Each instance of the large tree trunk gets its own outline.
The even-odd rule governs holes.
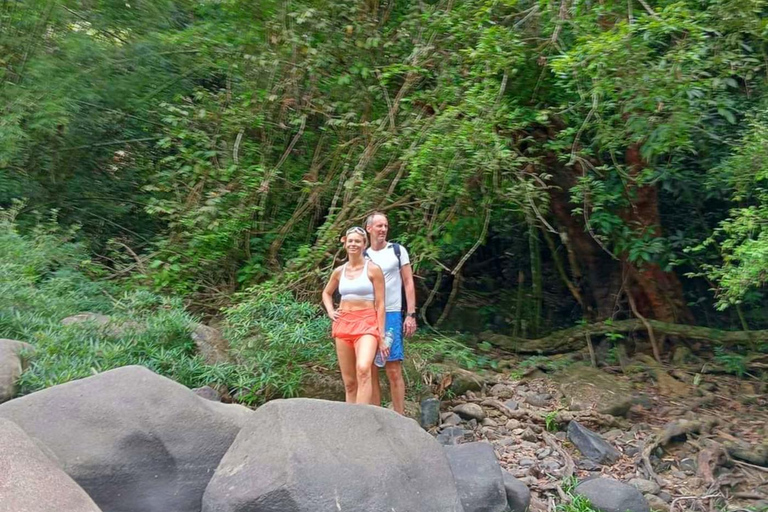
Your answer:
[[[570,189],[576,185],[579,174],[578,166],[566,167],[553,155],[546,155],[543,161],[552,177],[551,182],[554,186],[550,189],[551,211],[563,242],[572,256],[569,260],[573,279],[581,295],[585,318],[591,322],[613,317],[622,301],[623,294],[632,293],[640,315],[665,322],[691,322],[691,316],[685,305],[680,281],[674,273],[666,272],[657,264],[648,264],[638,267],[628,261],[625,255],[612,256],[607,250],[599,245],[586,228],[584,218],[572,215],[575,206],[571,201]],[[630,208],[619,214],[631,227],[649,230],[653,236],[661,236],[657,187],[653,185],[631,187],[629,191]],[[626,162],[633,178],[638,176],[645,166],[637,145],[632,145],[626,151]]]
[[[658,264],[644,264],[640,268],[624,260],[631,282],[630,290],[634,297],[639,311],[644,316],[666,322],[690,322],[692,319],[683,296],[682,286],[677,276],[673,273],[663,271]],[[662,236],[658,200],[658,190],[654,184],[644,186],[634,186],[630,191],[631,207],[622,216],[629,225],[651,233],[655,237]],[[627,149],[625,158],[631,178],[636,179],[646,166],[640,154],[640,145],[634,144]]]

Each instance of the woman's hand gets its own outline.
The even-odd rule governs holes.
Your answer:
[[[339,310],[332,308],[328,313],[329,318],[333,321],[336,321],[338,318],[341,312]]]
[[[390,348],[386,345],[385,340],[386,339],[382,336],[379,337],[378,346],[380,353],[381,351],[382,359],[385,361],[389,358]]]

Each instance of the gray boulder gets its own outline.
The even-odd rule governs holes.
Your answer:
[[[438,425],[440,420],[440,400],[431,396],[421,401],[420,406],[420,423],[423,428],[428,429]]]
[[[298,398],[272,401],[257,410],[252,420],[243,428],[215,471],[203,498],[203,512],[239,512],[249,510],[264,512],[328,512],[340,510],[351,512],[383,512],[410,510],[424,512],[461,512],[461,505],[446,457],[438,443],[414,421],[382,408],[319,400]]]
[[[33,350],[32,346],[26,343],[19,341],[7,339],[0,339],[0,403],[10,400],[15,394],[15,386],[17,381],[23,370],[23,363],[21,353],[24,350]]]
[[[457,445],[472,437],[471,432],[464,429],[458,426],[448,426],[450,427],[443,428],[436,437],[436,440],[442,445]]]
[[[527,486],[522,482],[506,471],[502,471],[503,480],[507,498],[508,506],[508,510],[511,512],[526,512],[530,506],[531,498],[531,493]]]
[[[110,512],[197,512],[206,486],[216,467],[242,426],[253,413],[244,407],[217,403],[197,397],[186,387],[139,366],[129,366],[43,390],[0,405],[0,417],[13,421],[32,437],[46,445],[55,455],[63,470],[79,484],[101,508]]]
[[[0,512],[101,512],[98,507],[83,489],[40,450],[24,431],[11,421],[0,419]]]
[[[574,492],[589,499],[594,508],[602,512],[650,512],[650,506],[640,491],[634,487],[610,478],[594,478],[583,482],[576,486]]]
[[[231,363],[232,359],[229,354],[230,345],[218,329],[201,324],[197,324],[191,335],[192,338],[195,343],[197,351],[203,358],[206,364],[213,365],[220,363]]]
[[[453,412],[457,414],[462,418],[466,420],[474,419],[478,421],[482,421],[486,416],[485,412],[481,406],[477,404],[473,403],[465,403],[457,405],[453,408]]]
[[[602,464],[613,464],[619,459],[621,455],[618,450],[605,441],[600,435],[588,429],[573,419],[569,424],[567,430],[568,439],[575,445],[584,456],[593,461]]]
[[[504,512],[507,508],[507,498],[502,471],[496,458],[493,448],[490,444],[482,442],[474,442],[453,446],[445,446],[444,449],[449,461],[463,507],[465,512]]]

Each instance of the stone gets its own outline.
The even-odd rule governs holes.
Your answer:
[[[444,429],[436,436],[436,440],[442,445],[454,445],[461,444],[470,433],[461,427],[449,427]]]
[[[504,512],[507,508],[507,497],[502,472],[495,455],[493,448],[490,444],[481,442],[473,442],[455,446],[448,446],[444,447],[454,478],[464,512]],[[407,510],[421,510],[420,508],[411,506]]]
[[[601,405],[598,411],[600,413],[610,415],[617,417],[625,417],[634,403],[631,397],[621,397],[613,401],[609,401]]]
[[[688,347],[682,345],[678,345],[675,349],[672,356],[672,361],[674,366],[683,366],[688,363],[696,362],[698,358],[696,357]]]
[[[16,388],[16,383],[23,370],[24,362],[22,356],[22,352],[31,352],[35,349],[30,344],[15,340],[5,339],[0,339],[0,403],[7,401],[15,396]]]
[[[507,399],[511,398],[515,395],[515,391],[513,387],[505,384],[500,383],[496,384],[490,389],[489,394],[494,397],[502,399]]]
[[[473,418],[466,422],[467,426],[467,427],[473,430],[476,429],[477,425],[477,420]]]
[[[678,462],[679,469],[687,474],[691,475],[695,475],[697,471],[697,465],[696,461],[692,458],[684,458]]]
[[[657,494],[658,497],[668,504],[672,502],[672,495],[665,491],[662,491]]]
[[[518,461],[518,465],[522,467],[529,467],[535,465],[535,460],[528,458],[522,458]]]
[[[143,326],[137,322],[130,320],[118,320],[114,319],[109,316],[97,313],[87,312],[77,314],[67,317],[61,321],[62,325],[67,326],[79,324],[91,324],[97,326],[101,330],[110,336],[117,337],[122,335],[131,330],[143,330]]]
[[[551,458],[547,458],[541,462],[540,466],[547,471],[552,472],[560,470],[562,466],[561,467],[560,463]]]
[[[498,426],[497,422],[490,418],[486,418],[482,420],[482,425],[485,427],[496,427]]]
[[[579,450],[584,456],[600,464],[613,464],[620,458],[621,454],[612,446],[596,433],[588,429],[573,419],[569,424],[567,430],[567,437]]]
[[[555,433],[555,438],[560,441],[562,442],[566,441],[567,437],[566,433],[562,431],[559,431]]]
[[[527,486],[522,482],[506,471],[502,471],[503,482],[507,499],[507,504],[509,512],[527,512],[531,501],[531,493]]]
[[[512,411],[517,410],[519,407],[519,403],[516,401],[512,399],[508,400],[507,400],[502,404],[507,408]]]
[[[202,398],[216,402],[221,402],[221,394],[214,389],[208,386],[204,386],[192,390],[194,394]]]
[[[420,406],[420,411],[419,422],[423,429],[428,429],[438,425],[440,418],[440,400],[431,396],[421,401]]]
[[[526,396],[525,401],[526,403],[535,407],[543,407],[547,406],[548,402],[553,397],[549,394],[533,394]]]
[[[450,413],[446,414],[442,421],[441,427],[450,426],[455,426],[461,424],[461,417],[451,411]]]
[[[536,451],[536,455],[539,460],[541,460],[547,457],[552,453],[552,449],[548,447],[544,447]]]
[[[229,355],[230,346],[229,342],[225,339],[220,331],[216,328],[201,324],[197,324],[191,335],[192,339],[195,344],[197,353],[201,355],[206,364],[213,365],[221,363],[229,363],[233,362],[233,358]]]
[[[290,512],[352,510],[379,512],[395,510],[417,510],[427,512],[461,512],[461,504],[446,453],[438,443],[414,421],[384,408],[311,399],[272,400],[255,411],[251,421],[242,429],[217,468],[202,498],[202,512],[230,512],[252,510],[263,512]]]
[[[660,512],[670,512],[670,505],[659,497],[653,494],[645,494],[645,498],[649,505],[652,510]]]
[[[589,471],[601,471],[602,465],[598,464],[592,460],[586,459],[581,459],[576,464],[577,468]]]
[[[601,512],[650,512],[650,506],[640,491],[629,485],[610,478],[600,477],[584,481],[575,487],[574,492],[590,500],[592,506]]]
[[[522,424],[519,420],[513,419],[509,419],[505,425],[506,428],[511,431],[520,428]]]
[[[644,494],[656,494],[661,491],[660,486],[655,482],[649,480],[638,478],[632,478],[628,483],[637,489]]]
[[[473,403],[466,403],[457,405],[453,408],[453,412],[457,414],[462,418],[466,420],[474,419],[478,421],[482,421],[486,416],[485,412],[481,406],[477,404]]]
[[[63,470],[79,484],[102,509],[111,512],[158,512],[199,510],[202,495],[216,467],[242,426],[254,414],[245,407],[212,402],[198,397],[186,387],[139,366],[128,366],[52,387],[0,404],[0,416],[16,423],[31,437],[48,447]]]
[[[0,512],[100,512],[99,508],[82,488],[45,454],[21,428],[9,420],[0,419]]]
[[[536,442],[538,441],[538,437],[530,428],[526,428],[522,434],[521,433],[521,438],[525,441],[532,442]]]
[[[450,369],[451,383],[449,388],[452,393],[457,396],[463,395],[469,391],[481,391],[483,384],[483,379],[472,372],[457,368]]]

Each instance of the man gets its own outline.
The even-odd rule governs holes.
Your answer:
[[[387,217],[382,212],[375,212],[367,218],[365,228],[369,234],[370,246],[366,252],[367,256],[382,269],[385,278],[386,300],[386,330],[392,335],[392,344],[385,368],[390,387],[393,410],[404,415],[405,389],[402,366],[404,357],[403,336],[411,336],[416,330],[416,312],[415,289],[412,270],[408,253],[404,247],[387,241],[389,227]],[[380,404],[381,394],[378,376],[374,375],[373,404]],[[405,289],[406,305],[406,317],[402,319],[402,289]]]

